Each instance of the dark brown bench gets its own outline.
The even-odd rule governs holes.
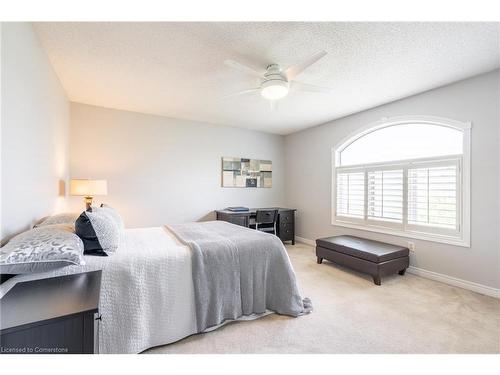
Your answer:
[[[404,274],[409,265],[409,249],[405,247],[351,236],[344,235],[318,239],[316,241],[316,247],[317,263],[321,264],[323,259],[372,275],[375,285],[381,285],[381,277],[398,272],[401,276]]]

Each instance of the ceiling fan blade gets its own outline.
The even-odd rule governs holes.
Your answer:
[[[325,56],[327,52],[323,50],[315,54],[300,64],[288,67],[285,71],[285,74],[289,82],[290,81],[292,80],[310,66]]]
[[[312,92],[321,93],[325,93],[329,94],[333,92],[333,89],[325,87],[318,86],[304,83],[296,81],[293,81],[292,84],[294,89],[300,90],[301,91]]]
[[[225,65],[235,69],[246,74],[252,75],[261,78],[263,78],[265,72],[260,72],[256,69],[252,67],[246,65],[233,60],[225,60],[224,63]]]
[[[260,91],[262,89],[258,88],[254,88],[250,89],[244,90],[234,93],[223,96],[223,98],[228,98],[235,97],[251,93]]]

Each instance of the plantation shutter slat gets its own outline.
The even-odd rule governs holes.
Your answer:
[[[367,219],[387,220],[398,222],[402,222],[403,216],[403,170],[386,170],[376,171],[367,171],[367,197],[368,201],[367,208]]]
[[[433,226],[453,229],[457,229],[457,165],[446,166],[408,169],[408,224]]]
[[[364,191],[365,185],[364,176],[364,172],[343,172],[337,174],[337,215],[342,216],[346,216],[362,218],[364,217]]]

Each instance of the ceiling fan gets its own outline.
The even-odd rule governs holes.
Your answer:
[[[331,93],[333,89],[308,84],[296,81],[295,78],[311,65],[315,63],[326,55],[326,51],[319,51],[300,64],[291,66],[285,69],[281,66],[275,63],[268,65],[265,71],[261,71],[249,66],[233,60],[225,60],[224,64],[241,72],[257,77],[261,80],[260,86],[228,95],[225,97],[232,97],[246,94],[250,94],[259,92],[265,98],[272,101],[278,100],[284,98],[289,94],[290,88],[308,92]]]

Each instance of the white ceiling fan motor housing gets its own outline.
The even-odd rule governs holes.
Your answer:
[[[267,67],[267,71],[264,75],[264,80],[261,85],[261,95],[265,98],[269,100],[278,100],[283,98],[288,95],[289,89],[289,85],[287,79],[282,75],[280,67],[278,64],[272,64]]]

